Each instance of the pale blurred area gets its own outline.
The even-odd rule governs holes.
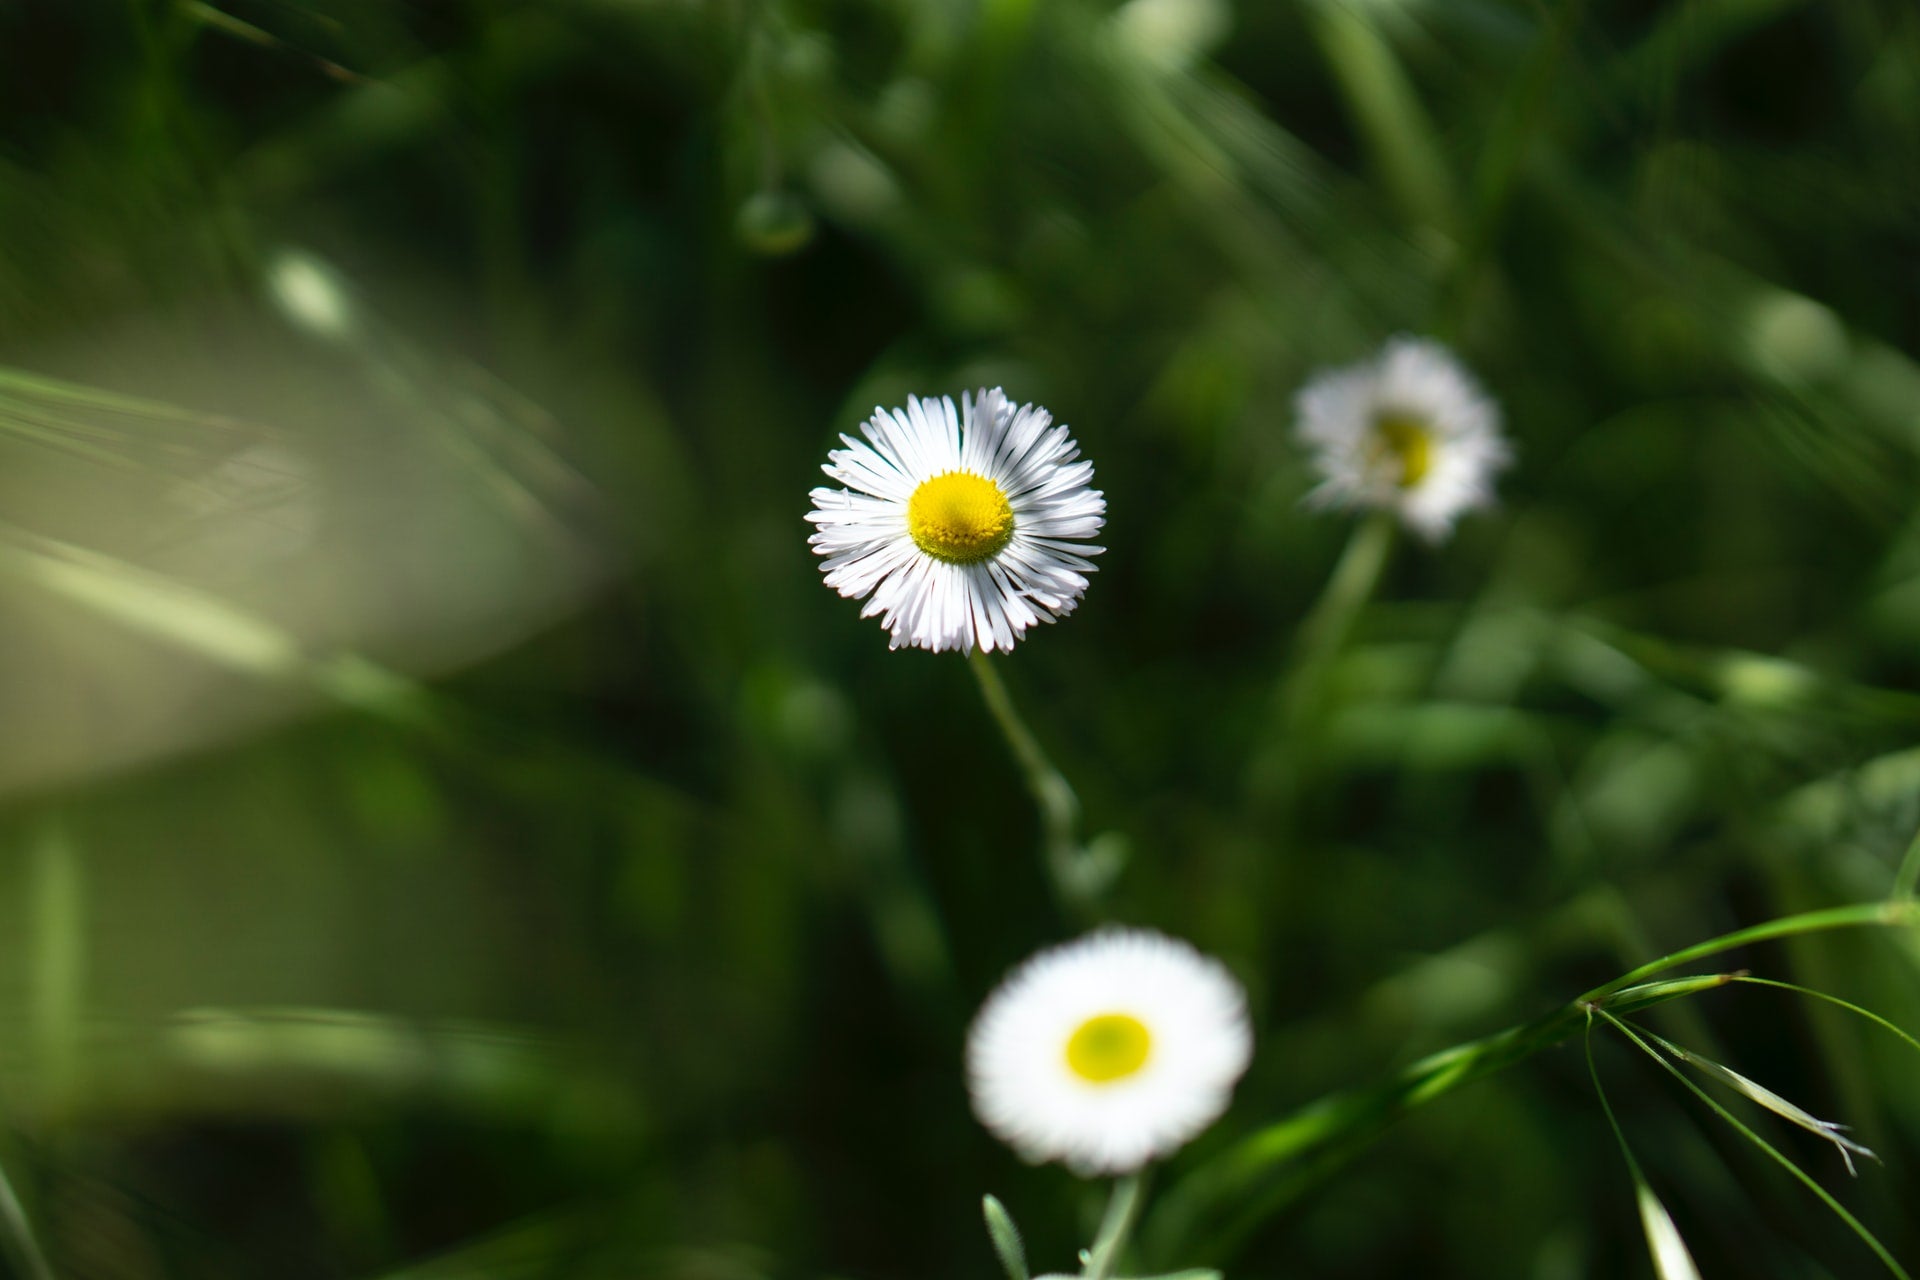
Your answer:
[[[613,1141],[630,1130],[626,1100],[519,993],[529,918],[541,909],[512,884],[514,866],[466,848],[429,767],[445,708],[423,684],[497,653],[582,607],[613,567],[594,490],[563,458],[559,424],[472,362],[408,344],[355,302],[348,284],[312,254],[287,250],[268,263],[258,295],[165,318],[137,318],[0,359],[0,800],[9,814],[0,840],[0,992],[0,1091],[14,1120],[40,1130],[158,1115],[317,1117],[374,1105],[422,1106],[559,1133],[587,1127]]]
[[[558,455],[553,422],[475,366],[410,351],[356,308],[344,283],[312,255],[287,250],[270,267],[256,324],[232,317],[131,321],[103,338],[31,352],[32,377],[0,370],[0,698],[10,731],[0,737],[0,793],[70,784],[213,743],[333,699],[397,712],[413,677],[442,673],[495,652],[576,606],[607,570],[589,485]]]

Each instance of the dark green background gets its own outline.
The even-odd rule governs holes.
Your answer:
[[[1071,424],[1109,499],[1108,552],[1078,613],[1031,635],[1004,667],[1015,696],[1084,798],[1090,827],[1131,843],[1112,914],[1182,935],[1230,963],[1251,991],[1259,1052],[1232,1110],[1159,1184],[1313,1097],[1545,1009],[1660,952],[1774,914],[1882,896],[1919,819],[1920,11],[1898,0],[1600,4],[1010,0],[442,0],[0,0],[0,670],[0,1158],[62,1277],[988,1277],[980,1193],[1007,1201],[1043,1270],[1071,1270],[1100,1192],[1019,1163],[972,1122],[960,1068],[966,1019],[1009,964],[1071,932],[1038,873],[1035,813],[958,657],[887,651],[881,628],[821,587],[801,517],[827,448],[879,403],[997,383]],[[1230,1262],[1233,1277],[1651,1275],[1626,1172],[1574,1045],[1436,1104],[1263,1228]],[[1501,505],[1442,546],[1401,545],[1303,731],[1275,742],[1275,684],[1353,521],[1307,511],[1289,399],[1315,367],[1358,359],[1401,330],[1443,336],[1502,402],[1517,453]],[[1736,987],[1648,1020],[1857,1133],[1886,1159],[1849,1183],[1829,1148],[1761,1119],[1910,1264],[1920,1262],[1920,1094],[1909,1049],[1797,999]],[[1867,1276],[1863,1246],[1629,1047],[1605,1039],[1598,1061],[1631,1142],[1709,1276]],[[1848,935],[1738,958],[1920,1026],[1920,942]],[[291,323],[270,289],[295,260],[330,276],[346,318],[331,338]]]

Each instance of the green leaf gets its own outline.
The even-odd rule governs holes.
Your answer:
[[[1029,1280],[1029,1271],[1021,1235],[1007,1210],[993,1195],[989,1194],[982,1198],[982,1209],[987,1229],[995,1251],[1010,1280]]]

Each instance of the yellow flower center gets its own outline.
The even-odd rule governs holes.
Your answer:
[[[1115,1013],[1098,1015],[1088,1019],[1075,1030],[1066,1047],[1066,1059],[1070,1070],[1088,1083],[1105,1084],[1133,1075],[1147,1062],[1152,1044],[1152,1035],[1142,1022],[1128,1014]]]
[[[1418,485],[1431,471],[1434,458],[1434,435],[1426,423],[1420,419],[1403,413],[1389,412],[1375,417],[1372,445],[1374,460],[1395,472],[1395,482],[1401,489],[1409,489]]]
[[[929,555],[949,563],[970,564],[989,559],[1006,547],[1013,533],[1014,515],[1007,497],[994,482],[974,474],[955,471],[936,476],[921,483],[910,497],[907,514],[909,532],[915,543]]]

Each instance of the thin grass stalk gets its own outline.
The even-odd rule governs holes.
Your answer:
[[[1308,26],[1341,90],[1351,114],[1385,183],[1410,221],[1451,232],[1456,199],[1435,130],[1396,55],[1368,11],[1357,5],[1332,0],[1307,6]]]
[[[1599,999],[1686,963],[1759,942],[1852,927],[1893,926],[1920,927],[1920,902],[1889,900],[1796,914],[1725,934],[1677,951],[1643,965],[1584,996],[1587,1000]]]
[[[1864,1242],[1899,1280],[1913,1280],[1910,1275],[1872,1233],[1828,1191],[1790,1159],[1741,1121],[1649,1044],[1633,1028],[1601,1008],[1598,1013],[1623,1033],[1725,1121],[1809,1189]]]
[[[1891,900],[1906,902],[1914,900],[1920,889],[1920,832],[1916,832],[1897,871],[1890,896]]]
[[[1746,984],[1777,988],[1824,1001],[1849,1011],[1884,1028],[1920,1053],[1920,1040],[1881,1015],[1833,995],[1800,985],[1777,980],[1759,978],[1748,975],[1741,975],[1735,980]]]
[[[1631,1012],[1737,981],[1745,973],[1728,973],[1649,982],[1663,971],[1752,943],[1846,928],[1920,926],[1920,902],[1876,902],[1800,914],[1733,931],[1647,963],[1540,1018],[1423,1058],[1370,1088],[1327,1095],[1244,1139],[1211,1162],[1195,1170],[1163,1196],[1142,1233],[1151,1260],[1202,1258],[1215,1264],[1231,1256],[1264,1221],[1317,1187],[1406,1113],[1579,1034],[1594,1011]]]
[[[1591,1029],[1593,1020],[1589,1016],[1583,1038],[1583,1044],[1589,1072],[1604,1113],[1629,1170],[1650,1252],[1662,1280],[1700,1280],[1697,1267],[1664,1205],[1654,1193],[1626,1138],[1601,1081],[1593,1053]]]

